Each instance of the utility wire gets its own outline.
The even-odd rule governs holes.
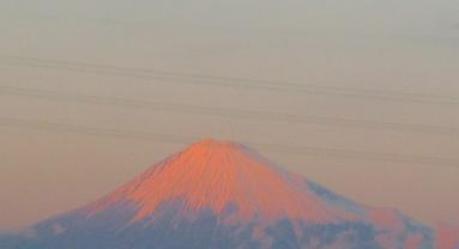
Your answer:
[[[53,122],[45,121],[29,120],[13,118],[1,117],[0,120],[0,126],[18,128],[24,128],[42,130],[46,130],[54,132],[74,133],[93,136],[136,139],[158,141],[168,143],[175,143],[186,144],[198,140],[195,138],[186,138],[181,136],[169,135],[157,133],[153,133],[138,131],[133,131],[131,130],[127,131],[115,129],[105,129],[69,124],[64,124]]]
[[[216,87],[235,87],[247,89],[259,89],[273,91],[284,91],[316,95],[327,95],[354,98],[363,98],[372,100],[423,103],[454,105],[459,104],[459,98],[453,96],[449,96],[415,93],[398,91],[367,89],[347,87],[326,86],[315,84],[305,84],[297,82],[275,81],[245,78],[175,72],[157,70],[139,67],[125,67],[113,65],[88,63],[60,60],[56,60],[33,57],[28,57],[12,55],[0,55],[3,60],[1,63],[13,66],[31,67],[70,71],[80,73],[88,73],[104,75],[119,76],[144,80],[159,80],[177,84],[208,85]]]
[[[67,93],[38,89],[24,88],[4,85],[0,85],[0,93],[31,98],[36,98],[60,102],[73,102],[85,104],[91,104],[108,106],[112,107],[117,106],[128,108],[140,108],[156,110],[164,110],[177,112],[220,117],[271,121],[280,122],[296,123],[331,126],[336,127],[373,129],[378,130],[386,130],[444,135],[450,135],[459,134],[459,129],[452,127],[439,126],[420,124],[411,124],[392,122],[384,122],[333,117],[297,115],[289,113],[279,112],[238,109],[215,107],[205,107],[187,104],[169,103],[154,101],[105,96],[99,96],[71,93]]]
[[[283,153],[288,153],[304,155],[309,155],[324,158],[335,158],[353,160],[360,160],[381,161],[395,163],[402,163],[405,165],[421,165],[425,166],[451,168],[459,169],[459,160],[450,158],[435,157],[427,156],[406,155],[390,153],[380,153],[367,151],[349,150],[333,148],[306,146],[288,146],[277,144],[255,143],[248,143],[249,145],[262,147]],[[94,136],[98,136],[120,138],[125,138],[152,141],[162,143],[172,143],[187,144],[197,140],[195,137],[185,137],[176,135],[157,133],[152,133],[139,131],[95,128],[77,125],[66,124],[43,121],[30,120],[2,117],[0,120],[0,126],[9,127],[20,129],[31,129],[44,130],[59,133],[74,133]]]

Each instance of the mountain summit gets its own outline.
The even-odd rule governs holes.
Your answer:
[[[242,145],[230,142],[224,142],[213,140],[205,140],[194,144],[185,150],[171,157],[152,167],[137,178],[92,206],[95,213],[110,207],[114,204],[125,202],[133,203],[138,207],[138,211],[133,219],[133,222],[143,219],[152,215],[162,203],[174,200],[179,200],[183,202],[183,212],[191,213],[207,208],[217,215],[224,213],[231,208],[237,209],[231,218],[241,221],[253,218],[266,219],[275,219],[288,218],[319,222],[330,222],[344,216],[351,215],[326,204],[308,188],[307,183],[302,177],[287,173],[282,171],[254,152]]]
[[[22,234],[11,236],[0,236],[0,249],[60,249],[64,248],[87,249],[243,249],[300,249],[304,248],[377,249],[430,249],[440,244],[434,230],[413,220],[394,209],[382,209],[369,207],[340,196],[321,186],[299,175],[288,172],[278,167],[254,151],[240,144],[225,141],[205,140],[196,143],[156,164],[128,183],[104,197],[79,209],[52,218],[33,226]],[[442,243],[449,246],[441,249],[457,249],[453,243]]]

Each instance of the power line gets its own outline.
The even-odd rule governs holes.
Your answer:
[[[193,138],[187,138],[180,136],[144,132],[140,131],[126,131],[114,129],[105,129],[69,124],[63,124],[45,121],[28,120],[13,118],[6,118],[2,117],[0,120],[0,126],[18,128],[26,128],[42,130],[46,130],[59,133],[59,132],[72,133],[94,136],[121,138],[137,139],[158,141],[170,143],[180,143],[187,144],[198,139]]]
[[[9,55],[0,55],[0,58],[10,60],[10,62],[1,62],[10,65],[53,69],[56,70],[65,70],[75,72],[127,77],[144,80],[160,80],[177,84],[206,85],[217,87],[235,87],[247,89],[259,89],[273,91],[285,91],[316,95],[327,95],[354,98],[363,98],[372,100],[423,103],[455,105],[459,104],[459,98],[453,96],[449,96],[426,94],[384,90],[366,89],[346,87],[328,86],[313,84],[304,84],[296,82],[278,81],[233,77],[199,74],[183,73],[157,70],[139,67],[126,67],[104,64],[85,63],[81,62],[47,59]]]
[[[23,88],[11,86],[0,85],[0,91],[4,94],[29,97],[61,102],[73,102],[87,104],[92,104],[109,106],[113,105],[130,108],[142,108],[160,110],[164,110],[202,115],[243,119],[250,119],[283,122],[333,126],[335,127],[358,128],[423,133],[446,135],[458,134],[458,129],[453,127],[449,127],[420,124],[409,124],[393,122],[383,122],[332,117],[295,115],[290,113],[266,111],[211,107],[205,107],[187,104],[157,102],[153,101],[103,96],[86,95],[71,93],[67,93],[38,89]]]
[[[255,143],[249,143],[250,145],[264,147],[271,150],[283,153],[288,153],[314,156],[324,158],[338,158],[342,159],[380,161],[396,163],[402,163],[406,166],[407,164],[412,165],[419,165],[437,167],[443,167],[459,169],[459,161],[456,159],[426,156],[406,155],[390,153],[381,153],[366,151],[348,150],[333,148],[306,146],[288,146],[277,144]],[[73,133],[96,136],[134,139],[152,141],[162,143],[172,143],[187,144],[198,139],[194,138],[168,134],[156,133],[152,133],[139,131],[95,128],[77,125],[48,122],[46,121],[28,120],[4,117],[0,119],[0,126],[18,128],[22,128],[44,130],[59,133]]]

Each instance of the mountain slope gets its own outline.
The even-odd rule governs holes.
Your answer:
[[[206,140],[195,144],[186,150],[172,157],[153,167],[136,179],[89,208],[95,213],[115,203],[125,201],[135,203],[139,209],[133,221],[140,220],[154,213],[158,206],[165,201],[176,199],[182,199],[186,204],[186,211],[195,211],[205,207],[209,208],[216,214],[220,214],[230,205],[236,206],[238,210],[236,219],[240,220],[253,218],[257,216],[267,219],[277,219],[284,217],[319,222],[331,222],[341,217],[352,216],[350,212],[342,212],[323,202],[312,192],[308,190],[307,181],[301,177],[286,173],[276,168],[257,155],[241,145]]]
[[[50,249],[72,248],[91,249],[133,249],[162,248],[166,249],[241,248],[254,249],[345,248],[368,249],[374,248],[391,249],[397,248],[416,249],[434,248],[436,239],[433,231],[393,209],[378,209],[365,206],[335,194],[331,191],[301,176],[287,172],[277,167],[250,149],[235,143],[207,140],[197,143],[155,165],[130,182],[97,201],[74,211],[50,219],[31,227],[27,233],[18,237],[4,239],[2,248],[9,249],[45,248]]]

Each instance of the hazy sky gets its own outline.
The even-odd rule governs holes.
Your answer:
[[[286,0],[282,1],[226,0],[181,1],[45,0],[40,1],[0,0],[0,229],[15,229],[78,206],[96,198],[136,175],[153,163],[182,148],[194,138],[211,137],[235,140],[250,144],[271,159],[360,202],[371,205],[396,207],[418,219],[429,223],[459,221],[459,0],[353,0]],[[123,131],[126,136],[116,137],[111,133],[105,136],[97,129]],[[104,97],[115,97],[140,101],[109,102]],[[173,72],[166,77],[141,68]],[[185,138],[171,144],[167,134]],[[247,110],[277,113],[249,115]],[[195,75],[221,76],[225,78],[202,78]],[[114,65],[109,70],[99,65]],[[293,122],[301,116],[302,122]]]

